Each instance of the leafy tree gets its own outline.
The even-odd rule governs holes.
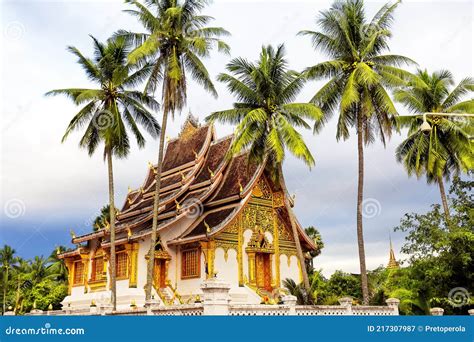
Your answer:
[[[3,312],[5,312],[7,307],[7,294],[9,286],[9,275],[11,268],[15,265],[16,261],[15,254],[16,253],[14,249],[7,245],[4,245],[4,247],[0,249],[0,260],[2,264],[3,282]]]
[[[274,178],[280,180],[284,193],[288,193],[284,182],[282,168],[286,150],[310,166],[314,166],[314,159],[297,128],[310,128],[306,120],[316,121],[320,119],[322,115],[320,109],[313,104],[301,103],[292,103],[304,84],[304,78],[298,73],[288,69],[284,54],[284,45],[279,45],[276,50],[271,46],[262,47],[259,60],[254,63],[242,58],[235,58],[227,65],[227,69],[231,74],[223,73],[218,76],[218,80],[227,84],[229,91],[237,97],[238,102],[234,104],[234,108],[216,112],[207,117],[208,121],[218,121],[235,125],[235,136],[230,147],[230,155],[235,155],[244,150],[249,150],[249,162],[265,163]],[[298,256],[301,265],[305,265],[305,261],[301,247],[295,219],[288,199],[285,195],[285,205],[289,215]],[[309,291],[310,286],[306,268],[302,267],[305,289]]]
[[[13,277],[16,282],[15,307],[15,313],[21,312],[21,305],[23,301],[25,294],[31,287],[32,283],[29,279],[31,271],[30,261],[18,257],[18,261],[14,268],[14,273]]]
[[[410,264],[410,278],[416,281],[416,286],[406,286],[410,289],[415,289],[418,296],[419,302],[426,301],[426,311],[435,303],[444,307],[447,313],[466,313],[468,308],[474,304],[470,302],[465,294],[474,292],[474,197],[472,190],[474,186],[474,180],[462,180],[455,175],[449,193],[454,197],[451,201],[452,213],[449,226],[446,221],[439,205],[433,205],[431,211],[424,214],[411,213],[406,215],[395,229],[406,233],[406,242],[400,251],[411,256],[408,260]],[[457,290],[462,297],[457,299],[449,292]]]
[[[52,305],[53,309],[57,310],[61,309],[61,304],[60,304],[67,294],[68,289],[66,284],[62,283],[58,283],[50,279],[45,279],[34,285],[28,293],[25,299],[25,302],[23,306],[23,312],[30,312],[35,304],[37,309],[44,310],[48,310],[49,305]]]
[[[466,171],[474,168],[474,157],[471,136],[474,131],[473,121],[465,118],[440,116],[427,116],[426,118],[431,127],[428,134],[419,129],[423,121],[423,113],[432,112],[456,113],[460,111],[468,113],[474,113],[474,99],[462,101],[463,96],[474,90],[474,78],[464,78],[458,85],[451,89],[449,88],[455,84],[452,74],[446,70],[437,71],[431,74],[424,70],[418,70],[413,79],[405,86],[395,91],[395,100],[401,102],[412,112],[421,115],[410,117],[399,117],[400,124],[409,128],[407,137],[399,146],[396,151],[397,160],[403,164],[410,175],[415,174],[419,177],[424,174],[429,183],[438,183],[446,220],[449,220],[449,209],[443,179],[449,180],[452,173],[457,174],[461,171]]]
[[[187,74],[207,91],[217,98],[217,94],[206,67],[200,58],[207,57],[214,46],[220,51],[229,52],[229,46],[219,38],[230,34],[221,27],[210,27],[206,26],[213,18],[200,13],[209,2],[203,0],[156,0],[145,1],[145,5],[137,1],[126,1],[134,6],[133,10],[126,11],[136,17],[146,30],[146,33],[134,33],[124,30],[118,31],[117,36],[126,38],[137,46],[130,54],[128,58],[131,63],[141,63],[147,59],[153,67],[145,87],[145,92],[154,93],[158,86],[162,85],[162,103],[163,111],[162,126],[155,180],[155,190],[151,242],[147,272],[146,298],[150,300],[153,281],[154,250],[157,240],[159,197],[161,186],[161,174],[164,149],[164,141],[169,113],[174,116],[175,111],[180,112],[186,104],[187,90]]]
[[[130,87],[134,87],[149,76],[152,71],[152,66],[145,64],[141,69],[127,63],[127,55],[131,47],[124,38],[110,39],[104,44],[92,37],[94,48],[94,59],[86,58],[75,46],[67,49],[78,58],[78,62],[84,70],[90,81],[98,85],[98,89],[90,89],[76,88],[52,90],[46,95],[65,95],[73,100],[76,105],[85,105],[71,120],[62,139],[63,143],[71,133],[86,126],[85,132],[80,141],[79,146],[86,149],[91,156],[96,150],[100,143],[104,143],[103,158],[107,160],[108,171],[109,193],[110,216],[110,240],[111,244],[110,257],[111,288],[113,309],[116,308],[115,227],[115,218],[113,164],[113,157],[124,158],[130,153],[130,143],[127,128],[129,129],[140,147],[145,146],[145,139],[139,129],[139,124],[155,139],[159,133],[159,125],[148,108],[155,111],[159,107],[157,102],[150,96],[135,90],[126,90]]]
[[[338,298],[340,298],[348,296],[360,301],[362,299],[361,286],[361,278],[355,275],[338,270],[331,275],[328,281],[327,286],[327,291]]]
[[[386,90],[403,85],[410,74],[398,66],[413,63],[408,57],[383,53],[388,49],[388,40],[391,36],[390,28],[393,21],[393,13],[400,1],[384,5],[371,20],[367,22],[363,0],[336,1],[330,9],[321,11],[317,21],[320,31],[305,30],[299,33],[310,37],[315,48],[327,54],[332,59],[307,68],[306,73],[309,79],[330,79],[315,95],[311,101],[319,106],[325,114],[325,120],[317,122],[314,128],[317,132],[335,111],[339,113],[336,138],[346,140],[350,137],[349,128],[355,127],[357,135],[358,159],[357,229],[357,234],[363,297],[364,303],[368,303],[369,297],[363,233],[363,223],[362,212],[364,181],[364,146],[374,142],[377,136],[385,146],[386,138],[390,138],[394,125],[393,119],[397,112]]]

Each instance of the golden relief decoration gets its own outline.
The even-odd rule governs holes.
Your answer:
[[[199,126],[197,119],[195,118],[190,114],[189,113],[188,117],[185,122],[180,133],[179,134],[179,138],[182,140],[186,140],[193,136],[194,133],[198,130]]]
[[[273,193],[273,207],[277,208],[282,207],[285,205],[284,202],[284,195],[282,191],[278,191],[278,192]]]
[[[264,206],[258,204],[248,203],[243,210],[243,219],[244,231],[248,229],[255,230],[257,226],[261,228],[266,232],[269,232],[273,234],[273,208]]]
[[[289,263],[291,256],[296,255],[296,247],[291,231],[277,213],[276,208],[284,206],[283,192],[272,192],[268,182],[262,176],[252,191],[252,196],[236,218],[228,224],[214,239],[214,249],[222,248],[224,252],[224,258],[227,263],[229,250],[234,249],[237,253],[239,286],[245,284],[263,289],[279,288],[281,284],[280,265],[280,255],[286,255]],[[245,249],[248,260],[248,278],[243,269],[243,253]],[[252,236],[247,245],[243,245],[244,241],[243,234],[247,230],[252,230]],[[265,235],[268,231],[274,239],[270,242]]]

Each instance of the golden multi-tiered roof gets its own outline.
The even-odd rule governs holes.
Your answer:
[[[217,139],[212,125],[198,125],[194,120],[188,119],[178,137],[168,141],[162,166],[158,231],[192,216],[196,220],[179,237],[167,242],[168,245],[179,244],[202,240],[217,234],[238,214],[249,199],[258,182],[266,173],[264,164],[257,165],[248,162],[248,154],[244,153],[227,159],[228,152],[233,136]],[[142,186],[134,190],[130,190],[117,217],[116,228],[116,243],[135,240],[148,236],[151,232],[156,169],[156,165],[150,164],[148,173]],[[274,206],[281,220],[291,227],[288,214],[283,204],[281,186],[271,181],[269,177],[265,177],[272,192],[281,195],[273,198],[280,203]],[[108,229],[103,229],[92,233],[72,238],[73,243],[77,244],[99,238],[103,247],[110,245]],[[300,225],[298,225],[302,246],[306,251],[315,248],[314,243],[304,232]]]

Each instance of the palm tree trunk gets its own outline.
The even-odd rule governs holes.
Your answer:
[[[159,195],[161,187],[161,176],[163,159],[165,139],[168,113],[166,109],[163,113],[162,123],[160,137],[160,143],[158,157],[158,161],[156,173],[155,178],[155,190],[154,197],[153,216],[151,237],[151,241],[149,253],[149,257],[147,267],[147,281],[145,289],[145,295],[146,300],[150,300],[153,283],[154,262],[155,248],[157,241],[158,216],[159,204]]]
[[[16,294],[15,305],[14,310],[15,314],[17,313],[18,309],[18,307],[20,299],[20,286],[21,282],[20,278],[18,278]]]
[[[288,199],[287,194],[288,194],[285,182],[284,182],[282,166],[281,163],[278,168],[278,175],[284,196],[284,200],[286,209],[287,209],[291,225],[293,235],[295,242],[297,253],[298,258],[303,278],[303,284],[309,296],[310,294],[310,285],[305,262],[300,242],[295,218]]]
[[[450,219],[450,214],[448,205],[446,193],[445,194],[444,182],[442,176],[439,176],[438,178],[438,182],[441,198],[444,211],[446,220],[448,223]]]
[[[6,296],[7,292],[8,274],[8,270],[9,268],[8,264],[5,268],[4,280],[3,297],[3,313],[7,312],[6,311]]]
[[[357,233],[358,247],[360,267],[363,302],[366,306],[369,301],[368,284],[365,254],[363,231],[363,221],[362,214],[364,182],[364,158],[363,131],[362,119],[361,115],[358,115],[357,120],[358,156],[358,184],[357,207]]]
[[[110,230],[110,261],[109,265],[110,281],[112,309],[114,311],[116,311],[116,265],[115,242],[115,215],[114,192],[113,165],[112,162],[112,152],[109,147],[106,152],[107,156],[108,171],[109,189]]]

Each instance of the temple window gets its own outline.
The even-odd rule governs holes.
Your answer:
[[[116,253],[116,274],[117,278],[127,278],[128,276],[128,256],[126,252],[127,251],[124,251]]]
[[[185,279],[190,278],[196,278],[200,277],[200,251],[199,247],[194,249],[182,250],[182,263],[181,278]]]
[[[95,257],[93,260],[92,264],[92,268],[91,279],[93,281],[101,280],[105,277],[103,276],[104,270],[104,257]]]
[[[83,262],[79,260],[79,261],[74,262],[74,270],[73,285],[81,285],[83,284],[84,274],[84,266]]]

